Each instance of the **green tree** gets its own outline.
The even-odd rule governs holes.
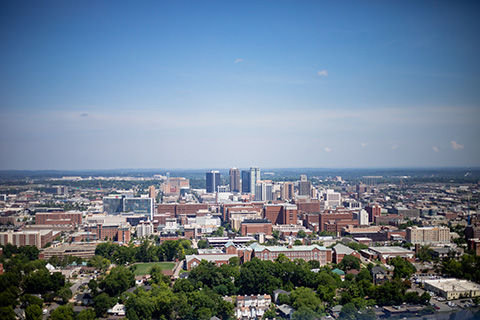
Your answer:
[[[291,306],[297,310],[303,307],[307,307],[315,312],[320,313],[324,310],[321,309],[321,301],[312,289],[303,287],[299,287],[291,292],[290,296]]]
[[[96,318],[95,312],[91,309],[84,309],[77,315],[76,320],[95,320]]]
[[[354,256],[350,255],[345,255],[342,260],[338,265],[338,268],[344,271],[352,270],[353,269],[360,270],[360,267],[361,263],[360,259]]]
[[[0,307],[0,319],[5,320],[16,320],[16,316],[14,310],[14,308],[10,305],[8,306],[6,306]]]
[[[203,249],[208,248],[208,244],[207,240],[204,240],[202,239],[198,241],[197,245],[199,249]]]
[[[38,320],[42,319],[42,308],[36,304],[34,304],[27,306],[27,308],[25,310],[25,314],[26,320]]]
[[[51,312],[50,317],[49,319],[54,320],[74,320],[75,318],[75,314],[71,305],[67,305],[69,306],[60,306]]]
[[[302,306],[302,307],[295,311],[292,315],[292,320],[313,320],[317,319],[317,314],[311,309],[305,306]]]
[[[301,238],[305,238],[306,236],[306,232],[303,230],[299,230],[297,234],[297,237]]]
[[[37,305],[41,308],[43,305],[43,300],[35,296],[28,294],[23,294],[25,295],[21,296],[20,300],[22,303],[22,307],[25,308],[30,305]]]
[[[68,302],[72,297],[73,296],[72,291],[68,288],[66,287],[64,287],[58,290],[57,296],[61,299],[64,304],[68,303]]]
[[[108,294],[104,293],[100,293],[102,294],[96,295],[93,299],[93,303],[96,316],[99,317],[103,316],[107,311],[107,310],[115,305],[115,299],[111,298]]]
[[[411,274],[415,273],[416,269],[410,262],[400,257],[395,257],[388,262],[389,264],[394,266],[395,267],[394,272],[394,277],[397,278],[408,278],[412,275]]]
[[[135,280],[133,273],[128,269],[122,266],[118,266],[110,270],[110,273],[106,276],[104,280],[100,282],[99,287],[106,293],[111,296],[116,296],[125,291],[129,288],[134,286]]]

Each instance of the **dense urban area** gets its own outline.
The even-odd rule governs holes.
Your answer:
[[[460,314],[462,318],[474,317],[480,302],[480,270],[479,169],[401,169],[367,170],[265,169],[252,167],[243,169],[190,171],[132,170],[95,172],[23,171],[0,171],[0,319],[242,319],[337,319],[428,318]]]

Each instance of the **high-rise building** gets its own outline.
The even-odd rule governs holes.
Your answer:
[[[341,195],[339,192],[335,192],[335,191],[331,189],[327,189],[326,193],[324,195],[325,204],[327,208],[335,208],[339,206],[341,206]]]
[[[281,199],[284,200],[289,200],[293,199],[294,195],[294,186],[292,182],[284,182],[281,188]]]
[[[125,198],[124,200],[123,207],[123,211],[147,216],[152,220],[153,220],[154,208],[154,199],[145,197],[146,198]]]
[[[217,192],[218,185],[219,187],[220,185],[220,175],[219,171],[214,170],[210,170],[212,171],[206,173],[206,192],[209,193],[213,193]]]
[[[153,199],[157,198],[156,197],[156,195],[155,186],[151,185],[153,186],[149,186],[148,190],[149,192],[149,197]]]
[[[123,212],[124,210],[124,200],[125,196],[123,195],[113,195],[109,196],[103,197],[103,210],[105,213],[112,214],[119,214]]]
[[[365,208],[369,215],[369,222],[371,223],[375,222],[375,217],[382,215],[381,214],[381,207],[377,204],[373,204],[375,205],[370,205]]]
[[[233,192],[240,192],[240,173],[239,169],[234,167],[235,168],[231,168],[229,173],[230,183],[230,191]]]
[[[251,167],[250,170],[250,192],[255,192],[255,186],[257,182],[261,180],[261,175],[260,168],[258,167]]]
[[[255,185],[255,200],[258,201],[272,201],[273,199],[273,187],[271,183],[260,182]]]
[[[300,181],[299,184],[299,195],[302,196],[310,196],[311,194],[311,182],[309,181]]]
[[[241,187],[242,185],[242,193],[248,193],[252,192],[250,188],[251,187],[250,180],[250,171],[246,170],[242,170],[241,176],[242,178]]]

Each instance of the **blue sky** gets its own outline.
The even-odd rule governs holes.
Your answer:
[[[0,9],[0,169],[203,168],[247,167],[253,165],[268,167],[378,167],[480,166],[480,2],[474,1],[142,1],[1,1]]]

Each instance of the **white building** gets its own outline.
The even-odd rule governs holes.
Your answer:
[[[469,298],[473,297],[480,296],[480,285],[470,281],[465,280],[453,279],[436,279],[434,280],[426,280],[424,283],[424,288],[429,291],[433,292],[439,296],[443,297],[448,300],[453,299],[464,298],[468,297]]]
[[[337,206],[341,206],[341,194],[338,192],[336,192],[332,189],[327,189],[326,193],[324,195],[325,205],[327,208],[336,208]]]
[[[139,223],[136,228],[137,232],[137,236],[138,238],[147,237],[154,232],[154,227],[152,222],[150,221],[148,221],[146,222],[143,221]]]

